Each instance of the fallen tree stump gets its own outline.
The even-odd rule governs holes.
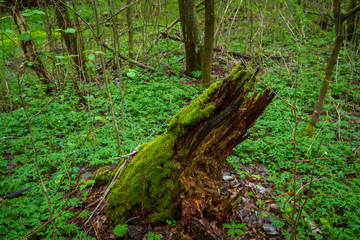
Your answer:
[[[167,219],[181,219],[182,225],[188,225],[192,219],[201,219],[206,218],[220,222],[236,207],[235,200],[221,195],[218,188],[222,180],[221,166],[232,153],[234,147],[246,139],[248,130],[271,102],[275,94],[267,90],[259,96],[255,93],[249,96],[256,80],[255,76],[246,70],[242,64],[238,64],[224,81],[214,83],[199,97],[192,101],[190,105],[182,109],[171,121],[166,131],[152,141],[141,145],[136,155],[130,161],[119,177],[108,197],[109,203],[106,211],[113,224],[124,223],[128,219],[136,216],[151,222],[163,221]],[[118,169],[114,169],[110,171],[99,170],[96,178],[101,182],[105,180],[110,181]]]

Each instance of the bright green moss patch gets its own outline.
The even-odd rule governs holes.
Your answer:
[[[236,90],[241,89],[242,89],[242,91],[246,92],[250,91],[253,87],[255,83],[255,79],[250,72],[246,70],[242,64],[243,63],[240,63],[236,65],[230,74],[226,77],[225,81],[237,81],[236,86]]]
[[[220,81],[214,83],[200,96],[194,100],[192,102],[190,105],[182,109],[171,121],[169,125],[169,130],[174,131],[181,136],[184,131],[187,127],[192,126],[199,122],[205,118],[209,117],[213,113],[215,106],[211,104],[207,104],[208,101],[211,94],[220,86],[221,82]]]
[[[177,139],[176,135],[171,132],[167,132],[159,136],[151,142],[143,145],[136,156],[132,159],[119,179],[118,183],[109,195],[108,213],[110,214],[112,220],[114,224],[123,223],[127,220],[128,211],[141,210],[147,212],[153,212],[152,221],[162,221],[167,218],[171,218],[173,213],[173,207],[171,201],[172,194],[174,189],[173,174],[176,168],[173,162],[168,160],[172,158],[174,151],[174,146]]]
[[[238,63],[233,69],[230,74],[226,77],[225,81],[233,81],[237,79],[238,79],[241,74],[245,73],[245,70],[243,65],[241,64],[243,63]]]

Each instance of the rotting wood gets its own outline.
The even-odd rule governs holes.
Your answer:
[[[261,94],[254,93],[250,95],[256,79],[255,75],[248,72],[242,64],[238,64],[227,78],[221,82],[215,83],[199,97],[188,106],[182,109],[171,121],[166,132],[156,138],[152,141],[141,145],[138,152],[128,164],[108,195],[109,204],[106,210],[113,224],[124,223],[128,219],[134,216],[142,216],[149,221],[155,222],[173,218],[180,220],[183,225],[189,224],[191,220],[205,218],[219,222],[236,207],[235,199],[220,194],[218,188],[222,180],[221,167],[227,158],[233,153],[233,148],[248,137],[247,132],[272,100],[275,94],[268,90]],[[118,169],[114,168],[109,174],[99,174],[97,178],[111,180]]]

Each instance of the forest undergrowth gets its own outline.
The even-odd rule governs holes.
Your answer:
[[[8,79],[10,92],[2,97],[2,111],[0,115],[0,197],[24,190],[21,196],[0,200],[0,239],[17,239],[34,232],[34,237],[52,239],[54,226],[60,238],[94,239],[70,220],[75,217],[86,218],[91,214],[84,206],[94,184],[92,180],[79,180],[81,174],[92,172],[99,167],[117,164],[118,152],[104,79],[108,74],[116,119],[118,123],[122,154],[130,153],[137,145],[148,141],[166,130],[167,123],[176,113],[204,90],[196,79],[183,77],[183,55],[181,43],[170,39],[158,39],[149,45],[146,54],[140,54],[138,60],[156,67],[157,71],[151,72],[124,62],[121,75],[115,66],[112,52],[106,52],[107,70],[101,69],[99,58],[103,53],[94,48],[85,52],[91,81],[82,83],[83,96],[77,96],[72,86],[73,73],[69,70],[69,56],[61,52],[57,56],[57,64],[64,72],[62,90],[48,95],[45,88],[29,70],[21,65],[21,55],[16,44],[19,37],[12,29],[11,23],[3,21],[1,42],[2,56],[0,77]],[[254,72],[259,65],[266,71],[257,83],[254,92],[270,88],[276,92],[276,97],[249,132],[249,138],[234,149],[234,155],[227,160],[243,179],[252,175],[246,169],[251,165],[265,164],[268,170],[266,180],[276,185],[272,190],[280,210],[273,222],[285,238],[290,238],[293,217],[302,212],[296,225],[297,239],[357,239],[360,235],[360,177],[359,154],[360,138],[360,84],[359,75],[360,59],[356,47],[346,43],[340,54],[324,110],[313,137],[303,135],[317,98],[334,37],[333,33],[318,26],[311,16],[306,16],[298,9],[295,14],[276,34],[272,34],[281,22],[269,23],[261,39],[254,38],[252,48],[248,53],[253,57],[248,62],[225,53],[215,53],[213,67],[213,81],[222,79],[238,61],[243,61]],[[244,36],[225,34],[222,44],[226,50],[244,52]],[[55,221],[42,228],[37,228],[49,220],[48,204],[39,181],[37,169],[40,171],[49,194]],[[36,30],[43,21],[35,13],[29,27]],[[46,34],[35,34],[37,45],[45,45]],[[244,29],[247,21],[239,18],[237,29]],[[80,12],[84,18],[92,13],[85,6]],[[127,51],[126,38],[122,36],[121,48]],[[80,189],[81,195],[75,197],[73,189]],[[314,233],[314,224],[321,232]],[[30,127],[27,115],[32,117]],[[43,56],[50,57],[44,49]],[[260,233],[258,237],[270,238]],[[148,25],[148,31],[152,32],[153,28]],[[223,229],[234,229],[229,225]],[[298,199],[294,205],[294,195]]]

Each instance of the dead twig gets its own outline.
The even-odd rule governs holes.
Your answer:
[[[101,195],[100,201],[95,209],[91,214],[87,220],[84,224],[84,226],[87,225],[92,218],[96,213],[98,210],[113,186],[117,180],[120,174],[130,160],[137,154],[140,144],[134,149],[134,151],[126,155],[124,155],[114,159],[119,159],[126,158],[115,174],[111,182],[107,188],[102,196]]]
[[[131,63],[132,64],[145,69],[149,70],[153,72],[156,72],[156,69],[152,67],[147,65],[134,60],[118,52],[117,51],[118,56],[123,59]],[[103,46],[108,50],[114,52],[114,48],[113,50],[111,47],[104,43]]]

